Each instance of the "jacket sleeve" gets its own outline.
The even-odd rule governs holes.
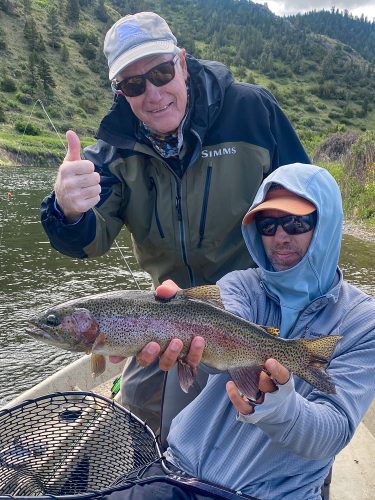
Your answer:
[[[256,425],[274,441],[296,454],[309,459],[329,458],[335,455],[350,442],[356,429],[375,396],[375,365],[373,361],[375,354],[375,308],[373,299],[368,298],[361,301],[348,311],[341,311],[346,316],[339,332],[342,337],[329,366],[329,372],[336,386],[337,394],[325,394],[317,390],[312,390],[309,384],[299,381],[297,392],[292,381],[282,386],[282,390],[277,393],[267,395],[263,404],[255,407],[254,413],[246,416],[239,415],[238,420]],[[219,283],[223,300],[226,307],[229,303],[230,310],[251,320],[248,311],[252,309],[245,305],[243,283],[238,285],[239,281],[224,277]],[[235,307],[236,295],[240,298]],[[252,294],[249,289],[247,301]]]
[[[50,241],[51,246],[62,254],[77,258],[86,258],[88,256],[84,249],[95,237],[96,223],[96,219],[93,210],[86,212],[80,220],[74,224],[65,224],[64,217],[59,210],[56,209],[55,193],[53,192],[43,200],[41,206],[41,221],[44,229]]]
[[[41,222],[53,248],[66,255],[77,258],[96,257],[102,255],[109,249],[124,223],[121,214],[126,203],[125,190],[118,179],[108,170],[108,163],[101,163],[101,155],[89,150],[89,159],[94,162],[96,171],[100,172],[101,182],[101,189],[100,200],[96,207],[87,211],[79,221],[73,224],[67,224],[62,213],[57,208],[54,191],[45,198],[41,205]]]

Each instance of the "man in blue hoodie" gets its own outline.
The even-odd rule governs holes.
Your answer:
[[[339,188],[331,175],[324,168],[301,164],[282,166],[264,180],[243,222],[242,231],[248,249],[259,268],[231,272],[218,281],[222,300],[226,309],[254,323],[279,327],[283,339],[318,338],[324,335],[341,335],[327,370],[336,388],[336,394],[323,393],[293,374],[275,360],[267,359],[259,384],[261,392],[256,405],[241,395],[227,373],[211,373],[207,385],[194,401],[174,418],[168,436],[167,462],[173,470],[178,469],[189,475],[262,499],[283,500],[317,500],[321,498],[321,488],[335,457],[349,442],[375,395],[375,300],[345,281],[338,265],[342,234],[342,206]],[[157,295],[166,297],[173,294],[173,288],[163,284],[157,290]]]

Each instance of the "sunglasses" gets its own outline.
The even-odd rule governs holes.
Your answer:
[[[317,218],[317,210],[307,215],[289,215],[281,217],[266,217],[256,216],[255,221],[256,227],[259,233],[264,236],[274,236],[279,225],[281,225],[284,231],[289,235],[296,235],[305,233],[311,231],[316,226]]]
[[[144,93],[146,89],[146,80],[150,81],[154,86],[160,87],[172,81],[175,76],[175,65],[180,57],[177,53],[173,60],[164,62],[152,68],[147,72],[141,75],[131,76],[126,78],[119,82],[113,82],[112,87],[115,93],[129,97],[137,97]]]

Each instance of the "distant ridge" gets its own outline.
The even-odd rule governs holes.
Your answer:
[[[110,107],[112,100],[105,59],[102,52],[104,34],[112,23],[125,14],[145,10],[153,10],[164,16],[177,36],[179,44],[198,58],[219,60],[229,66],[237,80],[264,85],[273,92],[304,141],[332,132],[348,129],[357,131],[375,128],[375,25],[364,19],[353,19],[344,13],[324,11],[284,18],[276,16],[265,6],[245,0],[93,0],[0,0],[0,147],[12,151],[15,134],[22,133],[37,98],[42,101],[55,127],[61,132],[73,127],[86,141],[91,142],[100,120]],[[50,138],[49,151],[54,153],[61,147],[58,140],[54,146],[55,133],[43,110],[37,107],[31,117],[27,132],[29,139],[28,150],[39,144],[38,135]],[[34,145],[32,137],[33,132],[36,136]]]

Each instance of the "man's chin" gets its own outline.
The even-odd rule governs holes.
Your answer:
[[[275,258],[270,259],[273,267],[276,271],[284,271],[293,267],[300,261],[300,259],[296,259],[291,257],[290,258],[284,257],[286,258],[282,258],[279,256]]]

